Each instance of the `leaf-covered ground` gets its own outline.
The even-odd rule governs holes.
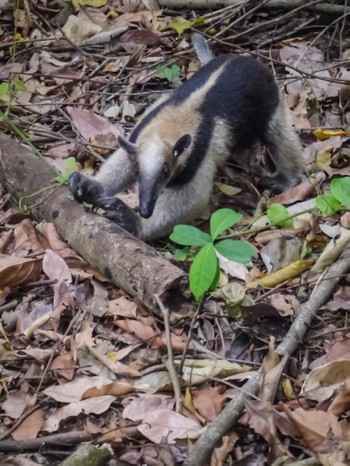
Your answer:
[[[253,168],[248,175],[229,164],[218,173],[211,211],[223,206],[237,210],[244,216],[235,229],[247,232],[241,237],[257,249],[252,266],[241,265],[219,255],[221,272],[218,289],[204,297],[196,307],[167,316],[166,309],[156,314],[134,301],[74,253],[58,235],[51,223],[36,224],[27,213],[32,203],[29,197],[15,202],[2,186],[0,201],[0,388],[0,465],[59,464],[81,445],[92,444],[104,449],[86,453],[102,457],[71,464],[148,465],[170,465],[184,462],[206,426],[216,422],[225,405],[244,393],[244,383],[260,373],[259,394],[245,397],[245,410],[225,433],[206,465],[287,464],[308,459],[308,464],[350,464],[350,427],[347,417],[350,407],[350,338],[348,322],[350,282],[346,266],[327,302],[322,305],[305,337],[293,343],[297,347],[284,366],[274,348],[283,340],[294,320],[322,290],[324,274],[349,247],[349,184],[342,185],[341,203],[327,196],[332,179],[349,176],[350,71],[349,8],[344,2],[278,2],[234,2],[225,8],[209,10],[174,9],[173,3],[147,1],[89,0],[30,2],[0,0],[0,129],[41,154],[61,172],[60,182],[76,167],[91,175],[116,146],[118,134],[128,134],[149,104],[200,67],[191,48],[190,30],[199,30],[207,35],[215,52],[249,53],[271,67],[281,88],[290,121],[300,133],[309,180],[272,199],[260,199]],[[266,228],[265,208],[273,203],[285,204],[293,220],[281,227]],[[186,259],[178,265],[189,271],[188,251],[179,251],[167,238],[153,245],[169,260]],[[135,202],[135,192],[122,194],[129,203]],[[257,148],[259,161],[267,159],[262,148]],[[198,225],[208,232],[208,218]]]

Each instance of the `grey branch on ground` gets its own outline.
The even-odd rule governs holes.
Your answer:
[[[27,196],[32,196],[26,200],[29,204],[34,206],[31,210],[32,216],[38,221],[44,220],[54,223],[61,237],[92,266],[96,268],[116,285],[131,295],[139,302],[153,309],[157,307],[154,301],[154,295],[158,296],[167,307],[171,310],[175,304],[178,309],[179,301],[175,303],[171,294],[174,289],[181,302],[181,294],[180,289],[185,277],[185,273],[160,255],[151,247],[126,232],[116,224],[100,216],[86,212],[83,206],[70,199],[68,188],[62,186],[33,195],[43,189],[52,186],[55,175],[54,170],[43,160],[5,134],[0,134],[1,155],[0,160],[0,178],[8,190],[18,199]]]

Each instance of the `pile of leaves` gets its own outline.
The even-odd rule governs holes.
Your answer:
[[[265,2],[242,1],[218,10],[175,10],[166,3],[90,0],[27,2],[0,0],[0,124],[3,129],[44,157],[60,171],[56,181],[63,183],[74,168],[92,175],[116,147],[118,134],[128,134],[147,107],[157,98],[190,76],[199,66],[191,47],[190,32],[198,29],[209,38],[214,51],[252,54],[273,68],[285,102],[290,123],[296,127],[304,144],[304,159],[310,179],[274,198],[262,201],[254,186],[255,178],[229,165],[218,175],[212,208],[219,208],[208,221],[195,226],[177,226],[170,239],[154,244],[161,254],[188,270],[195,311],[167,313],[160,303],[160,314],[152,313],[109,282],[66,245],[50,223],[36,224],[29,216],[31,199],[21,199],[18,206],[2,186],[0,200],[0,344],[1,382],[0,465],[59,464],[81,444],[110,445],[101,447],[103,455],[93,464],[179,464],[187,459],[193,446],[206,426],[216,422],[225,405],[244,391],[243,384],[260,370],[262,374],[258,398],[245,397],[245,411],[214,451],[210,464],[280,464],[312,457],[316,464],[346,464],[350,458],[349,434],[350,340],[348,325],[350,282],[348,275],[340,276],[332,298],[323,305],[311,327],[281,375],[279,355],[274,350],[323,278],[323,273],[349,246],[350,229],[349,106],[349,44],[345,34],[350,9],[339,2],[330,3],[328,13],[317,0],[294,8],[291,0],[286,10]],[[134,192],[123,195],[132,205]]]

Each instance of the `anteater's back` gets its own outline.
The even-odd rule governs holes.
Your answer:
[[[194,75],[175,90],[168,103],[181,104],[187,99],[191,99],[195,92],[199,92],[215,73],[216,76],[210,87],[206,89],[205,94],[201,100],[199,111],[203,115],[205,129],[209,130],[211,126],[210,120],[220,117],[230,124],[235,137],[237,145],[248,145],[252,143],[252,139],[263,139],[268,125],[279,104],[279,92],[271,72],[261,63],[251,57],[224,55],[213,59],[197,71]]]

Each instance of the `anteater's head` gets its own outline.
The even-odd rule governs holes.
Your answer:
[[[176,138],[165,141],[164,139],[157,136],[153,138],[138,138],[137,144],[132,143],[121,137],[118,138],[120,146],[128,153],[131,158],[135,168],[135,176],[139,185],[139,208],[141,217],[148,218],[152,216],[156,202],[163,188],[185,167],[193,141],[192,135],[186,133]]]

